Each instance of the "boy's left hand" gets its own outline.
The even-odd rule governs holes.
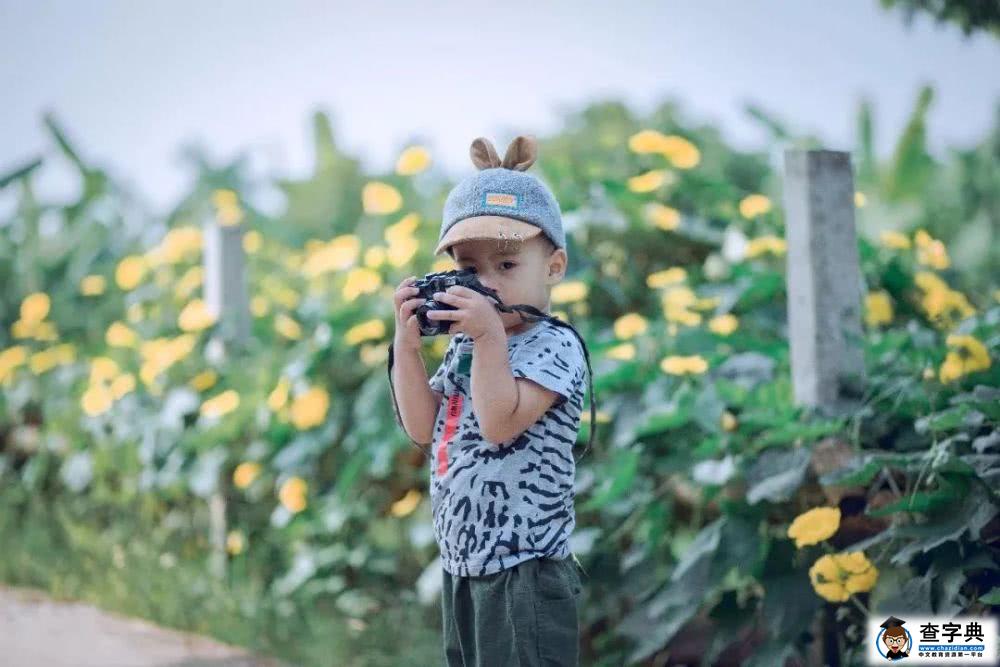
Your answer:
[[[505,336],[505,329],[494,301],[474,290],[460,285],[452,285],[444,293],[438,292],[433,295],[433,300],[453,306],[456,310],[431,310],[426,313],[427,318],[433,320],[453,320],[448,333],[464,332],[474,340],[484,335],[498,335],[502,340]]]

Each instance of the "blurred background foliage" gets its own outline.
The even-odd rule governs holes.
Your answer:
[[[886,160],[875,155],[872,102],[859,105],[854,159],[859,245],[866,288],[864,345],[868,382],[856,412],[832,418],[794,406],[789,379],[780,170],[782,150],[824,145],[767,109],[747,107],[769,138],[759,151],[735,151],[717,128],[687,117],[676,99],[640,118],[619,101],[596,102],[566,115],[561,132],[540,138],[537,174],[553,188],[565,214],[571,271],[553,291],[553,312],[577,326],[591,351],[598,408],[597,443],[577,469],[577,527],[571,545],[587,572],[582,620],[584,664],[713,664],[835,664],[857,660],[866,612],[901,605],[912,612],[981,613],[997,606],[1000,448],[998,229],[1000,225],[1000,122],[976,145],[930,154],[924,124],[934,105],[930,88],[918,92],[909,123]],[[152,215],[76,149],[56,117],[43,118],[57,150],[0,177],[17,206],[0,224],[0,537],[5,548],[0,577],[238,643],[303,664],[439,664],[438,560],[431,529],[426,462],[394,421],[385,366],[392,329],[392,290],[405,276],[452,268],[450,260],[431,256],[449,184],[426,145],[404,144],[392,171],[366,174],[359,158],[339,149],[330,118],[318,112],[312,119],[316,166],[307,178],[261,182],[250,177],[245,155],[218,166],[191,148],[192,189],[165,216]],[[204,299],[203,230],[207,224],[241,228],[248,266],[252,335],[245,347],[224,344]],[[80,175],[80,198],[69,203],[38,200],[33,182],[50,160],[72,163]],[[282,193],[282,211],[269,214],[253,203],[268,187]],[[428,370],[438,367],[447,339],[425,339]]]

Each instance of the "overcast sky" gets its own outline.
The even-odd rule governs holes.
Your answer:
[[[456,178],[469,172],[468,145],[478,135],[491,137],[501,153],[515,133],[544,134],[558,128],[561,110],[606,97],[619,97],[641,114],[666,96],[677,96],[693,120],[718,122],[736,147],[760,146],[762,132],[745,118],[741,107],[750,100],[774,111],[795,126],[824,136],[830,149],[852,148],[857,101],[864,94],[875,100],[879,151],[888,153],[924,81],[937,88],[928,128],[933,149],[974,142],[991,126],[1000,94],[1000,40],[982,34],[966,39],[957,27],[921,17],[908,29],[898,12],[882,11],[877,0],[806,2],[799,0],[705,0],[645,2],[384,2],[340,2],[42,1],[0,0],[0,88],[5,92],[0,131],[0,173],[39,154],[55,154],[41,122],[42,110],[53,109],[87,159],[103,165],[135,188],[153,207],[164,208],[183,192],[191,177],[177,157],[185,142],[200,142],[219,161],[249,148],[261,173],[298,176],[311,167],[309,114],[318,107],[331,112],[339,142],[373,169],[390,168],[400,148],[413,138],[427,141],[437,162]],[[43,196],[69,197],[77,186],[66,169],[47,167],[38,183]]]

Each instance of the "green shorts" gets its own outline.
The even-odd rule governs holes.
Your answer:
[[[545,665],[578,667],[579,661],[579,635],[578,606],[582,591],[581,566],[572,554],[564,559],[534,558],[491,575],[467,577],[454,576],[443,570],[442,611],[445,658],[448,667],[532,667]]]

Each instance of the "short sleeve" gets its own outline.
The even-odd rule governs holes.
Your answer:
[[[586,370],[585,358],[581,344],[573,332],[557,325],[548,325],[536,335],[528,335],[525,339],[512,353],[510,361],[511,370],[514,377],[529,379],[561,395],[554,404],[559,405],[574,395],[577,390],[581,388]]]
[[[433,390],[444,394],[444,381],[450,364],[454,355],[457,341],[459,335],[452,335],[441,362],[434,374],[429,379],[429,386]]]

